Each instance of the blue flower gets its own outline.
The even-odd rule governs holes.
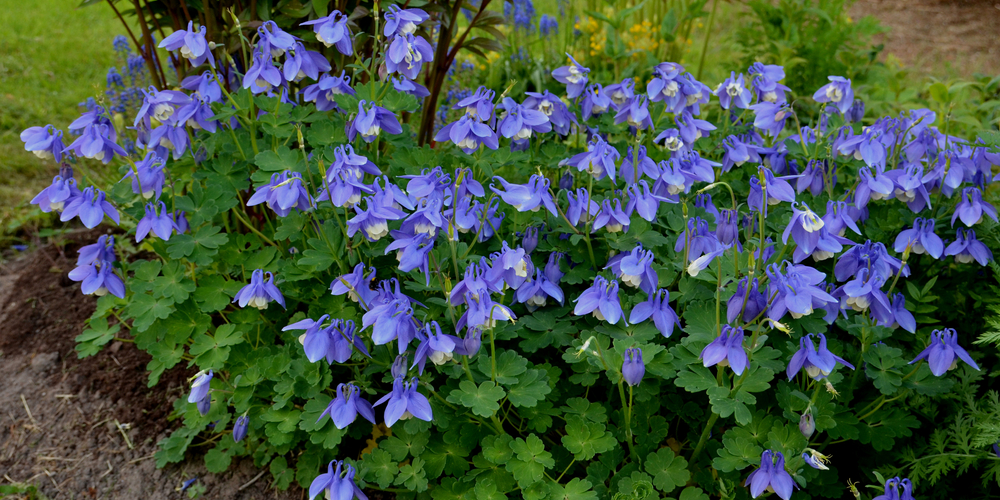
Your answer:
[[[637,287],[649,294],[654,292],[658,283],[658,276],[652,265],[655,261],[655,257],[652,251],[643,249],[641,243],[629,252],[619,253],[610,259],[604,269],[609,269],[626,284],[632,287]]]
[[[549,35],[558,33],[558,22],[556,18],[547,14],[543,14],[538,23],[540,34],[544,37],[548,37]]]
[[[926,253],[936,259],[940,258],[944,250],[944,244],[941,238],[934,233],[935,220],[917,217],[914,221],[912,228],[901,231],[897,237],[894,244],[894,250],[899,253],[905,253],[909,248],[909,252],[915,254],[922,254]]]
[[[36,126],[30,127],[21,132],[20,138],[25,144],[25,150],[32,152],[39,158],[44,159],[53,159],[57,162],[62,161],[62,153],[65,147],[62,141],[63,132],[50,125],[43,126],[45,127]]]
[[[309,318],[307,318],[285,326],[281,331],[298,330],[306,330],[303,334],[298,337],[298,341],[302,344],[307,358],[310,362],[314,362],[318,361],[326,356],[330,349],[330,333],[328,329],[324,329],[322,325],[330,316],[325,314],[315,321]]]
[[[82,158],[91,158],[106,164],[112,160],[116,154],[124,157],[128,155],[126,151],[115,142],[115,134],[111,126],[103,124],[93,124],[86,127],[81,135],[62,151],[65,152],[70,151]]]
[[[628,100],[626,104],[621,106],[615,117],[615,124],[627,123],[630,128],[633,132],[637,130],[652,129],[653,125],[650,113],[649,114],[647,96],[641,95]]]
[[[777,104],[765,101],[749,107],[755,114],[754,126],[763,131],[772,137],[777,137],[784,128],[786,119],[791,115],[791,111],[787,104]]]
[[[921,352],[909,364],[926,359],[933,375],[940,377],[948,371],[955,368],[959,359],[963,361],[973,368],[979,370],[978,366],[965,349],[960,346],[957,341],[957,333],[955,329],[947,328],[943,330],[934,330],[931,334],[930,345]]]
[[[372,327],[371,337],[375,345],[386,345],[394,339],[398,339],[398,350],[400,354],[404,353],[409,342],[415,337],[417,328],[413,314],[413,309],[409,301],[405,299],[395,299],[385,303],[376,304],[362,317],[362,329]]]
[[[209,397],[210,387],[210,383],[214,375],[213,371],[209,370],[207,373],[202,371],[197,374],[194,381],[191,386],[191,391],[188,398],[188,403],[197,403],[204,400]]]
[[[387,51],[385,60],[386,68],[389,73],[397,73],[411,80],[416,79],[422,67],[423,62],[431,62],[434,58],[434,52],[432,47],[424,38],[410,34],[401,35],[397,34],[392,37]]]
[[[762,454],[760,466],[749,475],[744,485],[749,486],[752,498],[756,498],[767,490],[773,491],[784,500],[789,500],[795,486],[794,481],[785,469],[784,464],[785,460],[782,453],[766,449]]]
[[[645,369],[642,356],[642,351],[634,347],[625,350],[623,357],[623,365],[621,369],[622,377],[629,386],[637,386],[641,381],[645,373]]]
[[[212,67],[216,65],[211,49],[213,45],[209,44],[206,39],[206,26],[201,26],[200,31],[196,31],[193,26],[193,21],[189,21],[187,30],[179,30],[175,31],[161,41],[157,47],[171,51],[179,51],[181,55],[189,60],[192,66],[198,66],[202,64],[207,60]]]
[[[779,81],[785,79],[785,72],[781,66],[773,65],[766,65],[759,62],[755,62],[749,67],[748,72],[753,77],[752,86],[757,102],[761,102],[782,103],[786,102],[785,93],[791,90],[789,88],[779,83]]]
[[[316,422],[320,422],[328,414],[337,429],[344,429],[356,419],[359,414],[374,425],[376,423],[372,405],[366,400],[360,396],[360,389],[354,385],[340,383],[336,389],[336,395],[319,417]]]
[[[396,249],[396,257],[399,264],[399,270],[406,272],[419,268],[425,276],[426,284],[430,283],[429,262],[429,255],[433,248],[435,241],[434,237],[426,233],[407,234],[401,231],[391,231],[394,241],[385,248],[385,255]]]
[[[161,123],[176,124],[176,119],[172,120],[174,114],[178,108],[190,102],[191,98],[182,92],[171,90],[158,90],[151,86],[147,89],[139,89],[144,96],[142,105],[137,113],[133,126],[137,127],[142,124],[149,128],[153,119]]]
[[[553,129],[556,133],[564,136],[569,134],[570,130],[570,125],[577,123],[576,115],[570,112],[565,104],[556,96],[546,90],[542,93],[530,92],[524,92],[528,96],[522,104],[525,108],[534,109],[540,111],[548,117]]]
[[[602,202],[600,212],[595,216],[593,225],[591,231],[593,233],[602,228],[611,233],[623,232],[627,233],[630,225],[630,218],[622,209],[621,200],[617,199],[606,199]]]
[[[93,228],[100,224],[105,215],[117,224],[121,223],[116,209],[107,200],[104,192],[93,187],[86,187],[78,196],[72,197],[63,208],[60,220],[66,222],[78,216],[86,228]]]
[[[279,57],[286,51],[292,50],[295,43],[298,39],[279,28],[275,22],[272,20],[265,22],[257,28],[257,32],[259,39],[256,50],[274,57]]]
[[[174,228],[174,221],[170,213],[167,212],[165,203],[161,201],[157,204],[151,203],[147,203],[145,207],[145,214],[137,224],[135,237],[136,242],[140,242],[151,232],[162,240],[167,241],[169,240]]]
[[[491,184],[490,189],[502,198],[504,202],[512,206],[519,212],[531,211],[535,212],[544,207],[554,216],[558,216],[558,211],[550,192],[550,180],[540,175],[535,174],[531,176],[528,182],[522,185],[509,183],[500,176],[494,176],[494,180],[500,182],[503,192]]]
[[[598,275],[591,287],[586,290],[574,301],[576,305],[574,309],[574,315],[583,315],[591,313],[599,320],[615,324],[621,319],[627,325],[628,321],[623,319],[624,314],[621,307],[618,295],[619,284],[616,280],[609,281]]]
[[[490,122],[494,115],[494,110],[493,99],[495,95],[494,91],[483,86],[479,86],[473,94],[460,100],[454,105],[453,109],[463,109],[465,115],[473,116],[481,122]]]
[[[302,182],[302,174],[287,170],[283,172],[272,174],[270,182],[257,187],[255,193],[247,202],[247,206],[254,206],[266,202],[268,207],[272,209],[279,217],[286,217],[294,207],[299,210],[308,210],[312,207],[313,202]]]
[[[367,308],[378,293],[371,289],[370,284],[375,275],[376,271],[374,267],[369,267],[366,275],[365,271],[365,267],[363,263],[358,263],[352,271],[335,279],[330,286],[331,294],[337,296],[347,294],[349,299],[354,302],[360,302],[363,308]]]
[[[659,289],[652,293],[647,294],[647,300],[636,305],[632,310],[629,317],[629,321],[633,324],[637,324],[647,319],[652,318],[654,324],[660,333],[665,337],[669,338],[672,334],[675,327],[679,330],[681,328],[678,315],[669,304],[670,297],[668,289]]]
[[[238,303],[241,308],[245,307],[248,305],[262,310],[267,308],[269,302],[275,301],[284,308],[285,306],[284,298],[279,290],[274,284],[274,275],[270,272],[264,272],[261,268],[253,271],[250,283],[246,285],[234,296],[233,303]],[[266,273],[267,281],[263,280]]]
[[[395,115],[384,108],[376,105],[365,100],[361,100],[358,105],[358,114],[346,124],[346,131],[349,141],[353,141],[358,134],[368,143],[373,142],[383,129],[390,134],[400,134],[403,130]]]
[[[856,223],[861,216],[863,212],[858,209],[848,205],[846,201],[840,201],[828,200],[826,213],[823,217],[824,225],[831,233],[842,237],[846,232],[847,227],[860,236],[861,232]]]
[[[518,302],[525,303],[529,311],[533,311],[538,308],[546,305],[548,297],[554,299],[562,305],[564,302],[565,296],[558,283],[558,279],[553,282],[542,268],[535,268],[535,279],[525,281],[517,290],[515,297]],[[545,269],[550,269],[547,265]]]
[[[499,252],[492,253],[490,257],[492,261],[491,266],[484,274],[485,280],[500,285],[502,291],[502,283],[516,290],[534,273],[534,267],[529,255],[523,248],[511,249],[505,240]]]
[[[218,82],[210,71],[206,71],[201,74],[192,75],[183,79],[180,86],[181,88],[195,92],[204,99],[208,99],[209,102],[220,102],[222,99],[222,92]]]
[[[54,177],[52,183],[36,195],[29,203],[38,205],[42,212],[48,213],[54,211],[61,212],[66,205],[72,203],[73,200],[82,195],[82,193],[77,186],[76,180],[72,176],[72,171],[69,178],[64,178],[61,174]]]
[[[352,43],[353,35],[348,25],[349,17],[338,10],[334,10],[330,15],[314,20],[301,23],[302,26],[312,25],[315,32],[317,40],[322,43],[327,47],[335,46],[339,53],[348,56],[353,55],[353,47]]]
[[[430,91],[424,86],[403,76],[390,78],[396,91],[411,94],[419,100],[421,100],[430,95]]]
[[[685,104],[685,99],[681,89],[683,83],[679,77],[684,71],[683,66],[675,63],[665,62],[657,65],[654,69],[653,74],[653,78],[647,86],[647,94],[652,102],[657,102],[664,101],[667,110],[676,113],[680,112],[683,108]]]
[[[248,429],[249,421],[248,416],[244,414],[237,418],[234,424],[233,431],[233,441],[238,442],[242,441],[246,437]]]
[[[828,76],[829,83],[821,87],[814,93],[813,98],[817,103],[833,103],[842,114],[846,115],[851,108],[854,101],[854,94],[852,89],[850,80],[839,76]]]
[[[705,367],[717,365],[722,367],[729,366],[735,374],[742,375],[748,364],[748,358],[743,345],[744,333],[742,328],[724,325],[720,335],[703,349],[699,356]]]
[[[816,425],[812,413],[808,411],[801,416],[799,422],[799,429],[801,434],[808,440],[814,433],[816,429]]]
[[[253,55],[253,61],[243,78],[242,87],[245,89],[250,89],[252,93],[257,94],[269,92],[275,87],[280,87],[284,82],[282,73],[275,67],[270,54],[266,54],[256,50]]]
[[[449,140],[466,153],[471,154],[478,150],[483,145],[490,149],[498,149],[499,141],[496,132],[486,124],[479,121],[472,115],[464,115],[456,121],[448,124],[441,128],[434,137],[434,141],[443,142]]]
[[[806,464],[818,470],[829,470],[829,468],[826,464],[828,461],[828,457],[812,449],[808,449],[808,451],[802,453],[802,457]]]
[[[432,420],[432,410],[427,398],[418,392],[418,379],[415,377],[405,383],[402,378],[395,379],[392,391],[377,401],[373,406],[377,406],[387,402],[384,418],[386,426],[390,427],[400,420],[406,420],[414,417],[428,422]]]
[[[741,109],[748,109],[752,98],[752,93],[746,87],[743,74],[738,75],[734,72],[731,72],[731,76],[722,82],[716,89],[714,93],[719,99],[722,108],[728,110],[733,107]]]
[[[435,321],[430,321],[424,325],[422,329],[417,331],[416,337],[419,342],[414,357],[414,362],[411,368],[418,367],[418,373],[422,375],[428,358],[435,365],[440,366],[453,359],[453,356],[462,340],[452,335],[442,333],[439,324]]]
[[[576,226],[582,221],[586,223],[599,212],[600,207],[590,196],[586,188],[581,187],[576,193],[570,192],[567,193],[568,202],[569,206],[566,214],[569,222]]]
[[[71,134],[81,134],[85,129],[91,125],[107,125],[109,129],[109,135],[112,140],[116,140],[117,136],[113,125],[104,108],[100,106],[94,106],[93,108],[83,113],[67,127]]]
[[[989,203],[982,199],[982,191],[977,187],[967,187],[962,190],[959,202],[955,208],[951,221],[951,225],[954,226],[956,219],[960,219],[968,228],[981,222],[984,215],[988,216],[996,222],[998,220],[995,208]]]
[[[630,146],[623,162],[622,162],[620,174],[627,184],[634,184],[644,176],[647,176],[655,182],[659,175],[656,163],[651,158],[647,156],[647,151],[645,147],[640,145],[637,150]]]
[[[883,280],[887,280],[900,271],[902,264],[900,260],[890,256],[883,243],[868,240],[863,244],[854,246],[840,256],[834,270],[834,275],[838,281],[844,281],[857,274],[860,268],[867,268],[878,274]],[[901,276],[906,277],[910,275],[908,264],[902,271]]]
[[[511,150],[524,150],[528,148],[530,137],[535,133],[542,133],[551,131],[552,127],[546,115],[540,111],[528,108],[516,103],[513,99],[505,96],[502,106],[506,111],[497,128],[503,136],[512,140]]]
[[[534,250],[536,249],[539,241],[539,228],[535,226],[531,226],[526,229],[522,236],[522,248],[524,248],[525,252],[530,254]]]
[[[593,138],[588,144],[587,151],[577,154],[566,160],[566,164],[574,167],[579,171],[585,171],[593,176],[596,181],[608,176],[614,184],[616,175],[616,163],[621,157],[620,153],[612,146],[607,143],[603,138],[598,135]]]
[[[125,287],[123,281],[114,272],[112,262],[104,260],[96,260],[85,264],[80,264],[68,273],[68,277],[74,281],[81,282],[81,292],[87,295],[103,296],[108,294],[125,299]]]
[[[418,25],[429,19],[430,16],[423,10],[418,8],[402,9],[396,5],[390,4],[383,16],[386,23],[383,30],[383,34],[386,38],[394,34],[410,34],[416,31]]]
[[[466,326],[469,332],[479,327],[494,328],[497,321],[512,321],[517,318],[510,309],[502,304],[494,302],[486,288],[478,288],[465,292],[464,301],[468,308],[456,324],[456,332]]]
[[[818,286],[825,279],[825,274],[807,266],[790,264],[786,261],[785,272],[781,273],[781,265],[776,263],[770,265],[765,269],[769,280],[767,297],[772,297],[768,310],[768,317],[773,321],[779,321],[787,311],[795,319],[812,314],[815,308],[820,308],[826,303],[832,302],[836,303],[837,299]]]
[[[78,259],[76,263],[77,266],[83,266],[104,261],[111,263],[117,260],[114,251],[114,235],[101,235],[96,243],[81,247],[78,251]]]
[[[285,61],[282,67],[282,72],[286,81],[293,82],[297,82],[308,76],[311,79],[315,81],[319,78],[320,73],[324,73],[330,70],[331,66],[325,57],[318,52],[306,50],[304,46],[301,42],[296,41],[291,50],[287,51]]]
[[[955,256],[955,261],[959,263],[970,263],[975,261],[984,266],[993,260],[993,255],[991,250],[983,243],[977,239],[975,231],[971,229],[966,230],[958,227],[956,235],[956,240],[947,246],[944,251],[944,256]]]
[[[744,323],[750,323],[760,315],[767,307],[767,299],[763,293],[759,290],[759,282],[757,278],[753,278],[748,287],[748,282],[749,278],[744,277],[737,284],[737,291],[727,300],[727,323],[733,323],[740,317]]]
[[[303,98],[305,102],[315,102],[317,111],[333,111],[344,112],[338,106],[335,101],[335,95],[356,95],[355,90],[350,86],[351,76],[343,72],[338,76],[326,74],[321,75],[317,83],[307,86],[303,90]]]
[[[728,248],[735,244],[737,245],[739,251],[742,252],[742,246],[739,240],[739,229],[738,225],[739,219],[739,212],[729,209],[724,209],[719,211],[715,233],[717,239],[720,243]]]
[[[800,338],[800,349],[794,354],[789,362],[786,373],[790,381],[803,368],[809,376],[816,380],[820,380],[830,375],[838,362],[854,370],[854,366],[842,358],[834,354],[827,349],[827,341],[824,333],[818,333],[819,341],[818,351],[812,341],[813,334],[808,334]]]
[[[351,500],[356,497],[360,500],[367,500],[367,496],[363,492],[355,483],[354,478],[357,470],[349,463],[333,460],[328,465],[328,472],[317,476],[310,485],[309,492],[309,500],[312,500],[326,491],[326,498],[330,500]]]
[[[631,214],[635,209],[643,219],[651,222],[656,219],[659,203],[664,202],[670,202],[671,200],[654,195],[650,190],[648,183],[644,180],[640,180],[637,184],[632,184],[626,189],[629,199],[625,209],[626,214]]]
[[[552,77],[556,80],[567,85],[567,98],[574,99],[580,95],[587,86],[590,69],[579,64],[572,56],[567,53],[566,56],[572,61],[570,65],[560,67],[552,71]]]
[[[691,115],[689,111],[685,110],[680,114],[675,116],[675,123],[678,129],[680,136],[684,143],[691,145],[700,138],[707,137],[712,130],[716,130],[716,127],[707,121],[698,119]]]

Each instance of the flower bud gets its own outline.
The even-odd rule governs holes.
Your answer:
[[[203,416],[207,415],[211,409],[211,397],[207,395],[202,399],[197,402],[196,406],[200,414]]]
[[[560,179],[557,186],[561,189],[572,190],[574,182],[574,177],[571,171],[567,170]]]
[[[248,426],[249,420],[247,415],[243,415],[238,417],[234,424],[233,433],[233,438],[234,442],[240,442],[246,435],[248,430]]]
[[[624,360],[622,368],[622,374],[625,381],[631,386],[635,386],[639,384],[644,376],[645,370],[641,350],[637,348],[627,348],[624,354]]]
[[[522,243],[522,247],[527,253],[531,253],[538,245],[538,227],[528,227],[525,231],[523,235]]]
[[[391,367],[391,374],[394,379],[405,378],[407,372],[408,360],[406,354],[402,354],[397,356]]]
[[[465,354],[470,358],[475,356],[480,349],[482,341],[481,338],[481,328],[475,327],[466,333],[466,335],[463,341],[463,346]]]
[[[811,413],[808,412],[803,414],[800,418],[799,427],[800,431],[805,438],[808,439],[812,436],[815,431],[816,426],[813,417]]]

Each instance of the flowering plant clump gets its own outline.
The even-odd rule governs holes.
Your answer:
[[[939,301],[983,292],[974,282],[992,260],[997,238],[991,188],[1000,155],[988,142],[948,134],[948,117],[923,108],[883,117],[865,117],[850,79],[834,76],[811,96],[792,95],[781,67],[757,63],[712,88],[674,62],[658,63],[645,81],[610,81],[569,56],[540,87],[523,95],[485,87],[454,100],[461,115],[439,124],[431,142],[420,147],[413,124],[440,117],[420,78],[445,54],[424,38],[434,17],[423,9],[395,5],[375,14],[372,51],[354,63],[335,66],[356,52],[355,15],[337,11],[304,23],[294,34],[314,36],[327,49],[314,47],[270,20],[257,27],[244,52],[219,50],[195,24],[166,38],[161,45],[202,68],[177,89],[145,88],[133,119],[116,122],[99,106],[71,125],[82,133],[71,142],[53,125],[25,130],[26,150],[64,163],[56,178],[32,203],[92,228],[110,220],[122,231],[83,248],[71,278],[100,299],[89,328],[77,339],[81,357],[119,337],[152,354],[149,383],[179,364],[200,370],[174,409],[183,425],[160,443],[157,465],[180,461],[192,444],[209,444],[205,466],[217,473],[241,456],[269,469],[279,489],[297,481],[314,498],[366,498],[365,490],[391,490],[406,498],[720,498],[839,496],[846,476],[885,485],[886,498],[906,498],[932,486],[954,462],[925,469],[910,447],[925,426],[940,405],[973,400],[965,455],[982,461],[970,465],[1000,476],[990,445],[1000,437],[975,399],[998,400],[979,383],[994,354],[973,349],[974,311],[939,309]],[[92,186],[71,166],[117,164],[121,181]]]

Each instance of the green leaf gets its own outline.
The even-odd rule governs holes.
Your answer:
[[[476,483],[475,490],[476,500],[505,500],[508,498],[506,494],[498,491],[497,486],[493,480],[487,477],[480,476]]]
[[[716,379],[708,369],[700,364],[693,364],[687,366],[685,370],[679,372],[675,380],[675,384],[689,392],[701,392],[718,386]]]
[[[561,440],[563,445],[574,455],[577,460],[590,460],[598,453],[603,453],[617,446],[618,442],[610,433],[606,432],[604,424],[590,422],[579,416],[569,416],[566,420],[566,434]]]
[[[101,347],[105,345],[112,340],[120,328],[119,323],[109,327],[108,318],[93,318],[88,323],[89,327],[74,339],[78,343],[75,348],[79,358],[87,357],[95,354],[100,351]]]
[[[400,467],[398,474],[393,484],[405,486],[409,490],[415,492],[421,492],[428,489],[428,482],[423,468],[424,462],[421,458],[417,457],[410,464]]]
[[[391,485],[398,472],[398,464],[392,460],[390,453],[378,448],[374,448],[370,454],[362,455],[362,462],[366,468],[365,479],[369,482],[373,482],[378,484],[379,488],[384,489]]]
[[[664,493],[668,493],[680,486],[684,485],[690,478],[690,473],[687,468],[687,461],[681,457],[676,457],[673,451],[666,447],[651,453],[647,457],[644,466],[645,471],[653,476],[653,483],[655,487]]]
[[[298,151],[293,151],[285,146],[279,146],[277,151],[262,151],[254,157],[254,163],[265,172],[278,172],[286,170],[290,170],[302,173],[303,170],[299,162],[302,158]]]
[[[710,497],[706,494],[699,488],[691,486],[684,488],[679,496],[679,500],[710,500]]]
[[[507,395],[508,399],[513,406],[528,408],[536,406],[539,402],[544,400],[546,395],[552,390],[548,382],[548,376],[544,370],[538,369],[531,369],[524,373],[520,378],[516,385],[510,388]]]
[[[474,414],[484,417],[491,417],[500,409],[499,401],[505,396],[505,391],[501,388],[491,381],[485,381],[477,387],[474,383],[468,380],[463,380],[460,385],[458,390],[454,390],[448,395],[447,400],[453,403],[461,404],[466,407],[471,408]]]
[[[214,335],[201,334],[195,337],[193,343],[189,349],[191,355],[195,357],[195,363],[203,370],[211,369],[221,370],[230,353],[230,346],[237,345],[245,341],[242,332],[236,330],[236,324],[226,324],[217,328]]]
[[[598,500],[599,496],[592,488],[593,486],[591,482],[585,479],[577,478],[573,478],[565,486],[554,482],[549,484],[549,498],[553,500]]]
[[[390,453],[393,459],[397,461],[402,461],[408,456],[418,457],[422,454],[429,441],[430,437],[429,433],[423,432],[410,434],[404,430],[397,431],[391,436],[379,442],[378,447]]]
[[[929,91],[931,98],[935,101],[939,103],[944,104],[948,103],[950,100],[948,88],[941,82],[936,82],[929,87]]]
[[[905,360],[901,357],[902,351],[897,348],[891,347],[885,344],[877,344],[868,348],[864,355],[866,363],[865,370],[867,375],[872,379],[875,386],[885,395],[891,395],[897,392],[902,383],[902,374],[893,367],[905,365]]]
[[[745,429],[737,427],[729,430],[723,435],[723,448],[718,450],[718,457],[713,460],[712,467],[721,472],[729,472],[743,469],[753,464],[758,463],[763,449],[757,445],[754,439]]]
[[[496,369],[496,382],[508,385],[512,385],[518,383],[518,376],[524,373],[527,369],[527,359],[511,350],[502,350],[495,355]],[[483,356],[479,358],[478,368],[481,372],[488,376],[492,375],[492,362],[489,356]]]
[[[550,452],[545,451],[545,445],[540,438],[534,434],[530,434],[527,439],[516,438],[511,444],[516,457],[506,463],[506,469],[511,472],[520,487],[525,488],[542,480],[545,469],[553,467],[555,463]]]

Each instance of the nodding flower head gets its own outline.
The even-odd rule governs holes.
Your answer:
[[[349,17],[338,10],[334,10],[330,15],[314,20],[301,23],[302,26],[312,25],[316,34],[316,38],[327,47],[335,46],[341,54],[349,56],[353,55],[353,34],[348,25]]]
[[[567,85],[567,98],[574,99],[579,96],[587,86],[590,69],[580,65],[571,55],[566,54],[571,62],[569,65],[560,67],[552,71],[552,77],[556,80]]]
[[[813,334],[808,334],[800,339],[800,348],[793,356],[789,363],[786,372],[790,381],[799,371],[804,369],[809,376],[816,380],[826,378],[833,370],[838,362],[854,370],[854,366],[842,358],[834,354],[828,350],[826,336],[821,333],[817,333],[820,340],[818,351],[812,341]]]
[[[624,320],[624,315],[619,300],[618,294],[619,286],[616,280],[609,281],[601,276],[597,276],[592,286],[583,292],[575,301],[574,315],[584,315],[590,313],[599,320],[615,324],[620,320]]]
[[[852,89],[850,80],[839,76],[828,76],[830,82],[820,88],[814,93],[813,98],[816,102],[823,103],[830,103],[836,107],[845,117],[854,103],[854,94]]]
[[[779,497],[784,500],[789,500],[795,486],[793,479],[785,469],[785,460],[782,453],[766,449],[762,454],[759,468],[753,471],[745,482],[745,486],[749,486],[752,498],[756,498],[766,491],[774,492]]]
[[[356,484],[354,479],[357,472],[353,465],[342,461],[335,460],[328,463],[328,472],[318,475],[312,482],[309,489],[309,500],[326,493],[326,498],[332,500],[351,500],[355,498],[366,500],[366,496]]]
[[[638,348],[633,347],[625,350],[623,357],[623,364],[621,371],[624,380],[630,386],[635,386],[640,383],[645,373],[645,368],[642,356],[642,351]]]
[[[724,325],[720,335],[703,349],[699,357],[701,358],[705,367],[717,365],[722,367],[729,366],[737,375],[741,375],[748,365],[748,358],[743,343],[745,336],[742,328]]]
[[[284,298],[279,290],[274,284],[274,275],[270,272],[264,272],[261,268],[253,271],[250,283],[243,287],[234,297],[233,302],[238,303],[241,308],[248,305],[261,309],[266,309],[270,301],[275,301],[284,308],[285,306]],[[265,280],[265,274],[268,278]]]
[[[398,421],[415,417],[428,422],[432,420],[432,410],[426,397],[417,391],[419,380],[415,377],[409,381],[405,381],[401,378],[395,379],[392,391],[376,402],[375,407],[387,402],[384,418],[386,426],[390,427]]]
[[[934,330],[931,334],[930,344],[915,358],[909,364],[915,363],[921,360],[927,360],[932,374],[940,377],[948,371],[957,367],[958,360],[962,360],[974,369],[979,370],[978,366],[965,349],[958,344],[956,329],[947,328],[943,330]]]

